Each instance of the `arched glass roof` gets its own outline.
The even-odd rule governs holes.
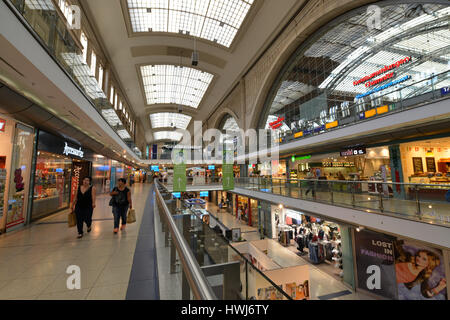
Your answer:
[[[152,128],[176,127],[176,128],[186,130],[192,118],[191,116],[186,115],[177,113],[162,112],[164,113],[159,113],[151,114],[150,117]]]
[[[128,8],[132,29],[134,33],[151,32],[165,32],[192,35],[192,36],[212,41],[224,46],[229,47],[253,3],[253,0],[127,0]]]
[[[188,67],[171,65],[147,65],[140,68],[146,99],[148,105],[155,104],[172,104],[185,105],[197,109],[201,101],[213,78],[212,74]]]

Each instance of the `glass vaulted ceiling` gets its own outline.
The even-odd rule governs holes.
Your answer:
[[[212,41],[224,46],[229,47],[253,3],[253,0],[128,0],[128,8],[133,32],[163,32],[187,34]]]
[[[194,108],[198,107],[206,91],[213,78],[213,75],[193,68],[170,65],[147,65],[140,68],[146,99],[148,105],[157,104],[170,104],[185,105]]]
[[[151,114],[150,117],[152,128],[159,128],[176,127],[177,129],[181,129],[186,130],[192,118],[191,116],[186,115],[177,113],[162,112],[164,113],[159,113]]]

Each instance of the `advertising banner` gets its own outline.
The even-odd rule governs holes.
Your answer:
[[[355,232],[355,250],[357,270],[358,280],[358,286],[363,289],[373,292],[375,294],[391,299],[396,299],[396,285],[394,259],[394,238],[378,233],[362,230],[359,232]]]
[[[233,151],[229,150],[224,150],[224,160],[222,168],[222,182],[223,190],[226,191],[233,190],[234,188],[233,161]]]
[[[396,279],[398,291],[398,300],[448,300],[447,293],[444,259],[442,251],[409,241],[397,240],[394,244]]]
[[[185,151],[183,150],[174,149],[173,154],[174,168],[173,191],[174,192],[185,192],[186,190],[186,157],[187,155]]]

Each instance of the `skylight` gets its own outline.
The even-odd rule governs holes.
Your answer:
[[[178,141],[182,139],[183,134],[179,132],[161,131],[157,132],[155,132],[153,133],[154,139],[155,141],[160,140],[169,140]]]
[[[159,113],[151,114],[150,117],[152,128],[158,128],[171,127],[175,126],[177,128],[186,130],[192,118],[191,116],[186,115],[178,113],[172,113],[166,112],[164,113]]]
[[[193,68],[170,65],[149,65],[140,67],[147,103],[148,105],[155,104],[173,104],[184,105],[196,108],[198,107],[207,89],[213,78],[213,75]]]
[[[122,139],[131,139],[131,137],[128,132],[124,129],[120,130],[118,130],[117,133]]]
[[[25,3],[28,8],[32,10],[37,10],[54,11],[55,9],[51,0],[25,0]]]
[[[224,46],[229,47],[253,3],[253,0],[128,0],[128,8],[133,32],[163,32],[187,34],[212,41]]]

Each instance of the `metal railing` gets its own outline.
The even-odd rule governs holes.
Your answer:
[[[198,300],[215,300],[217,299],[213,291],[195,258],[186,241],[181,234],[176,225],[172,217],[172,215],[158,189],[158,181],[155,181],[155,186],[156,199],[163,210],[163,216],[168,226],[174,243],[183,267],[184,272],[188,281],[194,297]]]
[[[174,210],[173,214],[180,214],[180,211],[185,211],[184,215],[190,215],[196,218],[195,220],[198,224],[203,225],[202,232],[203,243],[205,247],[206,251],[210,251],[209,254],[216,264],[225,264],[235,262],[240,262],[241,296],[240,298],[244,300],[258,300],[265,299],[250,291],[249,289],[254,287],[249,284],[258,282],[262,287],[260,288],[270,288],[272,289],[277,300],[293,300],[280,286],[275,283],[261,271],[243,254],[234,247],[231,240],[221,235],[222,229],[218,234],[216,230],[202,220],[195,211],[197,210],[185,207],[184,210],[178,209]],[[210,212],[208,210],[208,214],[213,217],[216,221],[224,227],[229,230],[222,222]],[[214,242],[217,244],[208,248],[207,242]],[[167,191],[164,185],[158,184],[163,188]],[[198,245],[194,246],[198,249]],[[215,254],[211,252],[215,250]]]
[[[247,178],[235,178],[235,186],[252,190],[267,192],[284,196],[348,207],[367,209],[376,212],[391,214],[413,220],[450,226],[450,203],[447,199],[450,191],[450,184],[422,184],[387,182],[377,180],[359,181],[311,179],[297,179],[249,177]]]

